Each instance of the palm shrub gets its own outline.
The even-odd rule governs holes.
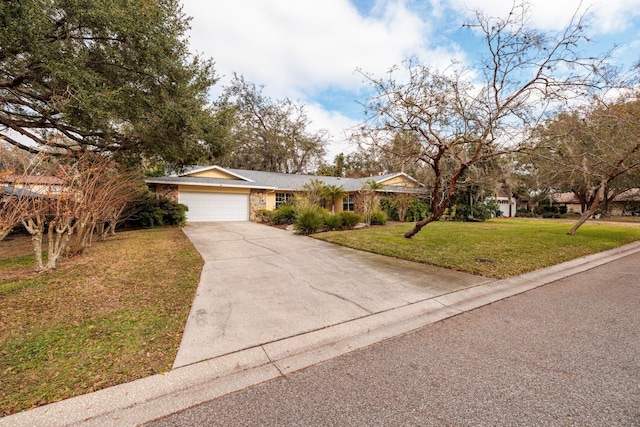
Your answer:
[[[348,196],[348,192],[342,186],[332,185],[326,185],[322,188],[321,193],[325,200],[331,203],[331,213],[334,214],[335,212],[335,203],[336,199],[341,199]]]
[[[335,215],[340,218],[342,223],[342,227],[345,229],[351,229],[355,227],[359,223],[363,221],[362,217],[359,213],[347,211],[343,211]]]
[[[304,206],[299,208],[297,217],[294,226],[296,230],[299,234],[308,235],[317,232],[323,228],[324,224],[324,209],[314,206]]]
[[[339,215],[333,215],[327,212],[326,212],[323,219],[324,221],[324,225],[327,230],[340,230],[343,228],[343,224],[342,217]]]
[[[271,222],[275,225],[292,224],[296,222],[297,212],[295,207],[291,205],[286,204],[282,205],[272,212],[271,217]]]

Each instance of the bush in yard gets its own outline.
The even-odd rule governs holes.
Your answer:
[[[359,213],[347,211],[343,211],[337,214],[341,219],[343,229],[352,229],[358,224],[363,221],[362,215],[359,214]]]
[[[517,209],[516,213],[516,217],[536,217],[537,215],[533,212],[532,212],[527,209],[519,208],[521,209]]]
[[[261,209],[256,212],[256,218],[258,222],[265,223],[271,223],[272,221],[272,211]]]
[[[342,217],[339,215],[335,214],[331,214],[327,212],[324,216],[323,220],[324,222],[325,228],[328,230],[340,230],[343,228],[343,224]]]
[[[389,220],[395,221],[399,221],[397,205],[395,198],[389,197],[385,197],[380,200],[380,208],[386,213]]]
[[[149,228],[163,226],[183,226],[186,222],[186,216],[187,206],[174,202],[163,196],[158,195],[149,191],[141,194],[129,204],[123,216],[126,217],[126,225],[135,228]]]
[[[386,224],[387,220],[387,215],[384,211],[380,210],[374,210],[371,215],[371,225],[382,225]]]
[[[488,200],[474,205],[475,206],[470,206],[466,203],[460,203],[453,205],[445,219],[452,221],[484,221],[493,217],[497,217],[501,215],[501,212],[498,203],[494,200]]]
[[[561,216],[559,206],[555,205],[553,206],[544,206],[542,209],[541,216],[544,218],[561,218]]]
[[[279,207],[271,213],[271,221],[274,225],[278,225],[291,224],[295,223],[297,214],[295,206],[285,204]]]
[[[421,200],[415,197],[410,203],[407,212],[405,220],[408,222],[416,222],[425,219],[430,213],[427,205]]]
[[[316,206],[304,206],[299,209],[297,217],[294,226],[297,232],[304,235],[312,234],[321,230],[324,225],[324,210]]]

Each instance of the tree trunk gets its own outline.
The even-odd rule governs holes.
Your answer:
[[[73,229],[69,219],[63,221],[62,227],[58,227],[56,223],[52,221],[49,225],[48,236],[48,255],[46,269],[55,269],[57,265],[57,261],[65,250],[73,230]]]
[[[13,227],[0,227],[0,241],[4,239],[13,229]]]
[[[604,193],[605,188],[608,180],[603,180],[600,185],[596,195],[592,202],[590,207],[587,211],[583,213],[580,219],[578,220],[567,234],[573,236],[580,226],[581,226],[593,215],[597,208],[599,204],[601,198]]]
[[[410,238],[419,232],[422,228],[430,223],[438,220],[443,214],[448,207],[449,203],[448,202],[439,208],[434,210],[432,214],[424,220],[416,222],[416,223],[413,229],[404,234],[404,238]]]
[[[406,238],[411,238],[416,234],[425,226],[432,222],[436,221],[441,215],[441,213],[436,216],[437,215],[433,214],[427,218],[421,221],[416,222],[416,223],[413,229],[405,233],[404,236]]]
[[[43,271],[44,269],[43,261],[42,256],[42,243],[44,231],[44,218],[38,214],[35,218],[31,218],[22,221],[23,224],[26,230],[31,234],[35,260],[36,268],[37,271]]]

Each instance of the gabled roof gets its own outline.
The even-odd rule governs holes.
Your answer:
[[[10,184],[16,183],[17,184],[40,185],[63,185],[63,180],[57,177],[53,176],[27,175],[0,174],[0,182]]]
[[[209,166],[207,167],[194,167],[179,174],[147,179],[146,183],[165,184],[174,184],[215,187],[248,188],[288,191],[299,191],[303,189],[304,185],[315,179],[322,181],[326,185],[342,186],[348,192],[360,191],[369,179],[378,183],[383,184],[397,178],[404,178],[419,187],[423,186],[417,180],[403,172],[360,178],[352,178],[271,172],[226,168],[218,166]],[[404,187],[396,185],[389,185],[384,187],[384,191],[414,191],[418,189],[411,187]],[[202,176],[202,173],[213,172],[214,176],[221,173],[231,178],[209,177]]]
[[[244,180],[250,182],[254,181],[241,175],[233,172],[232,169],[226,169],[216,165],[212,166],[202,167],[196,167],[196,168],[183,173],[178,176],[185,176],[196,175],[203,172],[207,172],[215,170],[233,176],[238,179]]]

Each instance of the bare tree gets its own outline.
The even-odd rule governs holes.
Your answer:
[[[369,178],[365,183],[360,191],[360,194],[362,198],[364,220],[367,225],[371,225],[373,212],[375,211],[378,206],[377,190],[383,189],[384,185]]]
[[[31,210],[40,210],[43,202],[42,197],[43,195],[30,190],[29,184],[36,178],[47,171],[47,165],[42,156],[35,156],[21,151],[15,148],[0,143],[0,183],[4,184],[0,190],[0,240],[4,239],[18,224],[27,219],[27,213]]]
[[[3,204],[3,218],[0,222],[8,222],[7,218],[9,214],[21,221],[27,231],[31,234],[34,248],[36,270],[42,271],[56,268],[59,258],[64,255],[77,255],[90,245],[94,232],[98,224],[110,223],[101,229],[100,237],[104,238],[110,232],[114,232],[116,224],[126,205],[140,190],[143,181],[140,175],[132,172],[120,172],[111,158],[91,153],[84,153],[68,159],[57,171],[57,176],[62,182],[59,189],[41,193],[23,192],[24,197],[10,199],[9,204]],[[47,261],[44,265],[42,254],[43,240],[46,234],[47,240]]]
[[[106,233],[115,232],[115,227],[128,202],[138,193],[143,182],[142,177],[137,173],[127,171],[123,172],[119,171],[112,159],[102,156],[98,156],[88,153],[80,158],[64,171],[65,181],[65,191],[72,195],[73,205],[67,206],[74,214],[76,231],[74,240],[68,250],[69,255],[81,254],[85,248],[91,246],[94,233],[100,224],[100,239],[106,238]]]
[[[506,18],[493,18],[476,11],[475,22],[465,26],[481,36],[484,42],[484,57],[471,68],[464,68],[455,63],[445,70],[435,69],[414,59],[406,61],[402,67],[394,67],[385,77],[379,78],[365,73],[361,73],[375,90],[365,106],[368,119],[357,136],[372,145],[391,147],[397,135],[412,134],[421,147],[416,159],[431,170],[431,215],[418,223],[404,236],[410,238],[431,222],[440,218],[449,205],[464,174],[471,166],[479,165],[505,153],[517,151],[526,144],[532,129],[556,107],[597,88],[602,68],[602,59],[581,57],[579,45],[586,41],[584,15],[576,14],[566,29],[557,33],[542,33],[528,27],[528,4],[516,4]]]

